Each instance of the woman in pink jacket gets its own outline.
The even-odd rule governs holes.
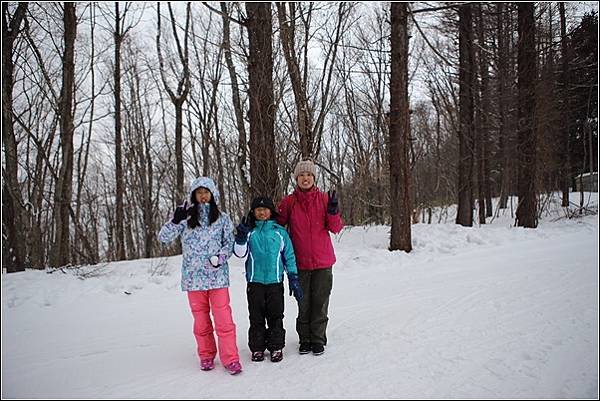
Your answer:
[[[295,252],[300,282],[304,295],[300,303],[296,326],[300,344],[299,354],[306,354],[312,351],[316,355],[322,354],[327,343],[326,331],[328,320],[328,311],[329,299],[333,283],[332,267],[336,260],[329,232],[338,233],[343,229],[343,222],[339,213],[338,202],[334,190],[325,193],[315,186],[316,165],[311,160],[302,160],[296,166],[294,172],[297,186],[293,193],[283,198],[279,205],[277,222],[281,225],[287,225]]]

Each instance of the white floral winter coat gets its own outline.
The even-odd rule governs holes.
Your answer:
[[[208,209],[209,204],[199,205],[199,225],[193,229],[188,228],[187,219],[177,224],[169,221],[161,228],[158,238],[161,243],[168,244],[181,235],[182,251],[182,268],[181,287],[183,291],[189,291],[206,290],[229,287],[229,267],[227,261],[232,255],[234,242],[233,225],[229,216],[222,212],[217,220],[209,226]],[[190,197],[198,187],[204,187],[211,191],[216,203],[219,203],[219,192],[212,179],[205,177],[199,177],[193,181],[190,187]],[[221,263],[219,267],[214,268],[208,259],[214,255],[218,256]]]

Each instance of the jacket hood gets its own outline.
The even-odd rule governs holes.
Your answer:
[[[211,178],[202,176],[195,179],[190,186],[189,192],[190,198],[191,198],[195,190],[201,187],[207,188],[211,192],[213,197],[216,204],[219,204],[220,194],[214,182]]]

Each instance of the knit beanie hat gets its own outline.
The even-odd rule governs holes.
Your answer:
[[[278,216],[275,206],[271,198],[263,196],[259,196],[254,198],[251,204],[251,209],[248,215],[251,227],[255,227],[255,221],[254,210],[259,207],[270,208],[271,214],[270,220],[275,220]]]
[[[300,174],[305,172],[310,173],[316,178],[316,166],[313,162],[313,161],[308,159],[306,160],[302,160],[298,162],[294,170],[294,178],[297,178]]]
[[[262,207],[270,209],[272,213],[276,213],[275,207],[273,202],[271,198],[262,196],[261,196],[254,198],[251,204],[251,210],[254,211],[257,207]]]

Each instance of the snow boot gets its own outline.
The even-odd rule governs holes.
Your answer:
[[[251,360],[254,362],[259,362],[264,361],[264,352],[262,351],[256,351],[251,353],[253,354],[252,355]]]
[[[312,349],[311,343],[307,343],[304,342],[300,343],[299,352],[301,355],[310,353]]]
[[[319,355],[323,354],[325,350],[323,345],[321,344],[312,344],[312,351],[314,355]]]
[[[271,362],[280,362],[283,358],[283,351],[281,350],[273,350],[275,351],[271,351],[271,355],[270,358]]]
[[[240,361],[235,361],[225,366],[226,370],[232,375],[234,375],[238,374],[242,372],[242,368],[240,363],[238,362]]]
[[[200,361],[201,366],[201,370],[205,371],[209,371],[213,369],[214,369],[214,360],[212,359],[205,359]]]

